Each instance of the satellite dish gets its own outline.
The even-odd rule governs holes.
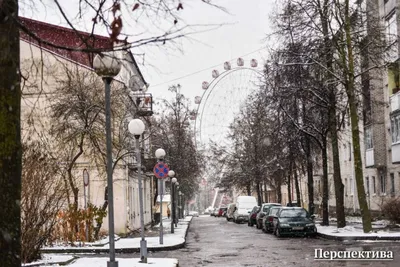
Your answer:
[[[148,89],[149,84],[144,84],[142,90],[144,92],[146,92]]]
[[[140,78],[135,75],[133,77],[132,75],[130,79],[129,80],[129,88],[133,91],[138,91],[140,87]]]

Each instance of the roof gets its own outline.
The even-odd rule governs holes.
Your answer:
[[[93,59],[95,55],[94,53],[79,51],[70,51],[61,47],[63,47],[87,49],[90,48],[106,50],[111,50],[113,47],[113,43],[109,37],[102,36],[75,30],[43,22],[22,17],[19,17],[19,22],[29,33],[21,29],[20,32],[20,39],[30,43],[34,44],[73,61],[88,67],[92,68]],[[34,35],[39,39],[50,44],[41,43],[35,38],[30,35]],[[55,46],[59,46],[61,48],[53,47]]]

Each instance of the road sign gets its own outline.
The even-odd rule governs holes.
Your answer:
[[[168,177],[169,168],[168,165],[162,162],[160,162],[156,164],[153,169],[153,172],[156,177],[160,179],[163,179]]]

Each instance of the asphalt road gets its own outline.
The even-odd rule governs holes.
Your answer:
[[[180,263],[179,267],[210,266],[266,266],[270,267],[281,266],[303,266],[307,267],[314,266],[320,267],[331,266],[400,266],[400,242],[396,241],[384,242],[369,241],[356,242],[327,240],[319,238],[278,238],[271,234],[267,234],[253,227],[248,227],[247,224],[236,224],[232,222],[227,222],[225,218],[216,218],[208,216],[193,217],[188,234],[186,247],[178,250],[149,253],[149,257],[159,257],[178,258]],[[349,261],[334,261],[326,260],[320,261],[314,259],[315,249],[320,249],[334,251],[347,251],[351,250],[358,251],[372,251],[377,250],[392,251],[394,256],[394,260],[388,261],[377,260]],[[139,255],[123,254],[118,257],[139,257]]]

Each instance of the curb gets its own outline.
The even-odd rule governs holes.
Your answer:
[[[400,236],[336,236],[324,234],[317,232],[317,236],[326,239],[340,241],[350,240],[354,241],[361,240],[366,240],[385,241],[400,241]]]
[[[81,248],[71,249],[54,249],[49,248],[42,250],[39,252],[46,254],[52,254],[56,253],[63,254],[87,254],[89,253],[94,254],[109,253],[109,249],[89,248],[85,248],[79,249]],[[184,237],[185,241],[179,244],[171,246],[159,247],[147,247],[147,251],[150,252],[165,251],[169,251],[179,249],[185,247],[186,243],[186,239],[190,225],[191,221],[192,221],[193,217],[187,222],[188,227],[186,228]],[[134,248],[116,248],[115,251],[117,253],[131,253],[140,252],[140,247],[136,247]]]

